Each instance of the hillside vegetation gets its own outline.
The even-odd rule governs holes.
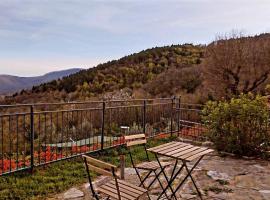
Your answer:
[[[204,47],[202,46],[196,46],[189,44],[184,45],[175,45],[163,47],[158,47],[142,51],[122,58],[118,60],[114,60],[94,67],[87,70],[83,70],[75,74],[65,77],[60,80],[56,80],[33,87],[32,90],[23,91],[19,94],[7,99],[7,101],[25,102],[26,100],[35,101],[48,101],[63,100],[67,101],[74,100],[83,100],[95,97],[100,97],[109,92],[116,92],[122,89],[126,91],[131,91],[131,96],[138,96],[140,92],[144,96],[167,96],[172,94],[171,91],[163,92],[158,94],[152,90],[150,85],[155,84],[155,80],[161,75],[172,69],[178,70],[200,64],[203,55]],[[195,88],[187,90],[195,91]],[[149,83],[149,88],[145,85]]]
[[[265,94],[265,86],[269,83],[270,67],[270,34],[262,34],[262,35],[251,37],[246,37],[233,35],[229,37],[222,37],[206,46],[189,44],[160,47],[151,48],[122,58],[118,60],[114,60],[63,78],[60,80],[56,80],[33,87],[32,90],[25,90],[9,98],[5,98],[5,103],[20,103],[41,102],[66,101],[96,99],[113,98],[130,98],[161,97],[182,96],[184,100],[195,103],[203,103],[210,99],[230,98],[239,94],[251,92]]]
[[[179,68],[187,65],[198,64],[201,62],[202,52],[202,48],[198,46],[188,45],[173,45],[175,46],[155,48],[147,50],[121,58],[121,59],[108,62],[107,63],[98,65],[97,67],[82,71],[76,74],[69,76],[58,82],[54,81],[37,87],[33,87],[32,92],[43,92],[49,90],[67,91],[67,93],[74,92],[77,90],[87,93],[90,95],[100,94],[105,92],[109,92],[125,88],[136,89],[154,79],[157,75],[162,73],[170,68],[174,67]]]

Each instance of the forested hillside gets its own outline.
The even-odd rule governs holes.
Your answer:
[[[158,75],[172,67],[181,67],[185,65],[199,64],[202,56],[202,48],[198,46],[188,45],[174,45],[176,46],[160,47],[146,50],[132,55],[126,56],[118,60],[111,61],[107,63],[98,65],[98,66],[78,73],[65,78],[61,81],[54,81],[37,87],[33,87],[32,92],[43,92],[49,90],[56,90],[60,91],[73,92],[79,89],[85,90],[91,94],[100,94],[104,92],[112,91],[127,88],[135,89],[152,80]]]
[[[203,55],[204,47],[202,46],[195,46],[191,44],[187,44],[183,45],[176,45],[161,47],[157,47],[139,52],[122,58],[118,60],[114,60],[94,67],[87,70],[83,70],[77,73],[64,78],[60,80],[56,80],[33,87],[32,90],[27,91],[23,91],[19,94],[7,99],[7,101],[26,102],[26,100],[35,101],[41,101],[48,100],[52,101],[57,100],[62,100],[66,101],[75,100],[83,100],[95,97],[100,97],[109,92],[117,92],[122,89],[131,91],[131,96],[137,92],[134,91],[143,91],[143,95],[160,96],[158,95],[165,96],[171,95],[171,91],[169,89],[165,92],[158,94],[145,88],[145,84],[153,82],[153,85],[157,77],[171,69],[180,69],[200,64]],[[190,90],[194,91],[195,87]],[[163,85],[157,85],[157,87],[162,86]],[[50,94],[49,96],[44,94]]]
[[[66,101],[113,98],[134,98],[157,97],[170,97],[174,95],[181,95],[184,100],[195,103],[202,103],[209,99],[230,98],[239,94],[251,92],[265,94],[265,86],[269,84],[270,68],[270,38],[269,34],[262,34],[262,35],[251,37],[233,36],[226,38],[222,37],[206,46],[189,44],[160,47],[149,49],[115,60],[79,72],[62,79],[56,80],[33,87],[32,90],[24,90],[19,93],[5,99],[4,103],[19,103],[42,102]]]

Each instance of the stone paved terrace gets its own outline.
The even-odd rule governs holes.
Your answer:
[[[227,200],[270,200],[270,162],[268,161],[247,159],[239,159],[229,156],[221,157],[215,153],[211,156],[206,156],[200,163],[193,174],[204,196],[204,199]],[[88,183],[81,186],[73,188],[61,194],[48,198],[49,199],[69,199],[78,200],[91,199]],[[195,190],[192,186],[190,179],[178,194],[179,199],[192,200],[200,199],[194,194]],[[130,168],[126,168],[125,171],[126,180],[133,183],[137,184],[139,183],[136,175],[134,169]],[[160,190],[157,183],[150,191],[151,198],[155,199]],[[106,181],[106,178],[99,177],[96,183],[101,183],[102,181]],[[169,170],[167,171],[172,171],[172,166]],[[141,199],[148,199],[146,197]],[[166,158],[162,159],[166,161]]]

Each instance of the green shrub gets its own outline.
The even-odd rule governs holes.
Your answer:
[[[214,142],[218,150],[224,151],[241,155],[251,156],[255,155],[259,155],[269,148],[270,140],[270,136],[268,127],[269,123],[269,115],[265,97],[255,96],[251,94],[246,95],[241,95],[237,98],[233,98],[228,101],[213,102],[213,101],[208,102],[204,108],[202,114],[203,114],[202,118],[208,130],[210,139]]]

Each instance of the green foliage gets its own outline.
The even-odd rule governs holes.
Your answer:
[[[249,156],[262,154],[269,147],[270,141],[270,135],[268,127],[269,123],[269,115],[265,97],[255,96],[251,94],[243,95],[243,94],[238,98],[233,98],[227,102],[228,101],[212,102],[208,102],[204,108],[202,113],[203,115],[203,120],[208,129],[210,138],[215,144],[218,150],[220,150],[241,155],[245,155]]]
[[[197,65],[181,65],[183,66],[173,67],[169,69],[165,72],[159,75],[154,79],[143,86],[143,89],[153,96],[159,95],[163,97],[166,97],[174,95],[179,92],[184,92],[193,94],[196,90],[202,83],[201,68]]]
[[[61,91],[63,90],[68,93],[75,92],[80,89],[82,95],[89,96],[90,93],[100,94],[104,92],[110,92],[114,90],[118,90],[124,88],[137,88],[154,79],[159,74],[165,71],[170,67],[177,67],[181,64],[191,65],[192,64],[198,64],[202,56],[203,48],[200,46],[195,46],[188,44],[183,45],[175,45],[148,49],[122,58],[118,60],[114,60],[94,67],[87,70],[83,70],[75,74],[65,77],[61,80],[42,84],[39,86],[32,87],[32,92],[34,93],[50,91]]]
[[[61,192],[67,189],[73,185],[81,184],[86,181],[86,174],[84,168],[83,163],[81,159],[76,159],[52,164],[44,168],[39,168],[34,171],[34,175],[27,172],[18,173],[7,176],[0,177],[0,199],[43,199],[41,198],[48,195],[48,194]]]
[[[36,168],[32,174],[25,172],[20,172],[6,176],[0,177],[0,199],[4,199],[8,200],[15,199],[44,199],[49,195],[62,192],[73,186],[78,185],[87,182],[87,176],[82,159],[77,157],[76,159],[68,160],[55,163],[42,167]],[[100,159],[113,164],[119,166],[119,159],[118,155],[122,153],[126,154],[126,149],[122,147],[111,149],[106,151],[97,153],[92,155]],[[134,156],[136,162],[140,162],[146,159],[143,147],[136,147],[132,149],[132,153]],[[148,142],[148,146],[151,147],[159,145],[170,141],[175,138],[166,138],[162,139],[152,139]],[[128,156],[126,156],[126,166],[131,168],[131,162]],[[154,159],[154,155],[150,155],[150,159]],[[91,175],[94,177],[97,175],[93,174]]]

